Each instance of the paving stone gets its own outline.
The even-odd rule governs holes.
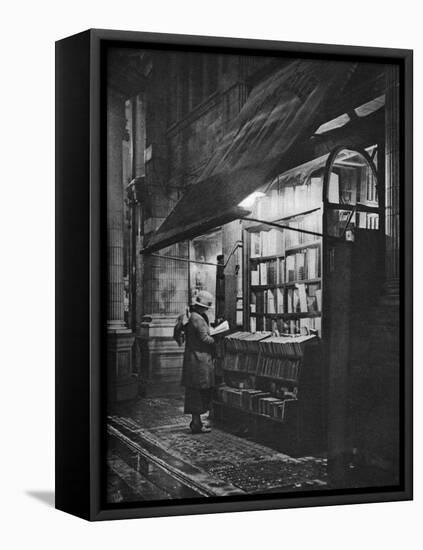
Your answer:
[[[263,445],[216,428],[207,434],[192,434],[189,428],[190,417],[183,414],[183,396],[169,398],[139,399],[136,403],[119,405],[113,413],[119,417],[119,421],[134,430],[144,434],[158,446],[175,456],[203,470],[213,477],[253,494],[321,488],[325,486],[327,477],[327,462],[325,458],[308,456],[295,459]]]

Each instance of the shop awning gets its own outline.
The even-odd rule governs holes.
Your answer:
[[[217,148],[198,182],[190,187],[156,232],[151,237],[143,253],[153,252],[177,242],[205,232],[224,223],[244,216],[249,213],[238,206],[241,201],[283,170],[290,167],[289,160],[296,145],[313,134],[316,129],[327,119],[327,114],[335,97],[339,98],[355,70],[356,64],[347,62],[296,60],[275,73],[254,88],[244,106]]]

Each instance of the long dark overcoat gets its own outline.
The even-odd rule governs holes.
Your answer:
[[[214,381],[214,374],[212,354],[214,349],[214,341],[210,334],[209,326],[205,319],[198,313],[194,311],[190,313],[189,321],[185,327],[186,343],[183,362],[182,385],[188,388],[206,389],[213,387]]]

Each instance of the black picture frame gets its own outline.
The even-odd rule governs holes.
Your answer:
[[[412,499],[412,175],[412,115],[412,73],[413,55],[412,50],[269,41],[91,29],[56,42],[56,508],[88,520],[101,520],[332,505],[408,500]],[[101,367],[105,354],[103,326],[105,297],[102,270],[104,255],[104,212],[105,192],[101,182],[104,176],[103,117],[105,83],[102,72],[102,50],[110,43],[114,45],[186,49],[200,48],[206,51],[276,54],[313,58],[354,59],[399,64],[401,80],[401,168],[402,172],[401,251],[401,349],[402,353],[401,386],[401,482],[398,486],[368,489],[314,491],[308,494],[297,493],[285,495],[213,498],[187,503],[130,504],[118,506],[105,505],[102,496],[104,481],[104,392],[105,377]]]

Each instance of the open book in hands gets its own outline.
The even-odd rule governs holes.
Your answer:
[[[230,330],[229,327],[228,321],[223,321],[223,322],[218,325],[218,326],[213,328],[212,326],[210,329],[210,336],[215,336],[221,334]]]

